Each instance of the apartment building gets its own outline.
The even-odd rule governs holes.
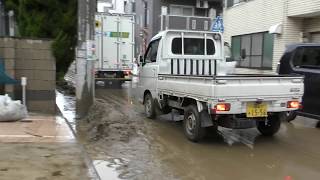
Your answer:
[[[222,13],[222,0],[178,0],[180,1],[172,0],[135,0],[135,6],[133,9],[133,13],[136,13],[136,54],[141,54],[145,51],[147,44],[151,38],[161,30],[170,29],[202,30],[210,30],[211,24],[213,19],[218,15]]]
[[[225,31],[224,36],[226,41],[232,45],[232,53],[235,59],[239,59],[241,50],[245,49],[248,57],[237,64],[239,72],[264,72],[260,70],[266,70],[266,72],[275,72],[278,63],[285,49],[286,45],[293,43],[312,42],[320,42],[320,0],[236,0],[225,0],[225,5],[223,14]]]

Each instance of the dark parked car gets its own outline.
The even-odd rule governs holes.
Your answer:
[[[291,113],[287,113],[287,120],[290,121],[294,119],[298,113],[300,115],[318,119],[320,119],[320,44],[314,44],[305,43],[301,44],[295,44],[288,46],[285,52],[280,61],[280,65],[278,70],[279,74],[297,74],[305,76],[305,92],[303,97],[302,108],[301,110]]]

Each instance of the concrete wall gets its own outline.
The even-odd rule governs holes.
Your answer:
[[[52,55],[50,47],[51,47],[51,41],[47,40],[16,39],[14,38],[0,38],[0,57],[4,58],[5,62],[5,66],[7,74],[16,79],[19,80],[23,77],[28,77],[27,94],[27,105],[29,111],[33,111],[47,113],[55,113],[55,88],[56,80],[55,82],[56,72],[55,60]],[[15,99],[21,99],[21,93],[22,93],[20,85],[6,85],[5,90],[9,95]]]

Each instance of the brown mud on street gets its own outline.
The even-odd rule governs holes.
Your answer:
[[[272,138],[262,137],[255,128],[246,130],[235,130],[220,128],[218,136],[212,136],[199,143],[193,143],[187,140],[183,133],[181,122],[172,121],[171,115],[163,115],[154,120],[145,118],[142,105],[136,102],[135,88],[130,83],[126,83],[120,88],[97,88],[96,93],[97,101],[90,111],[90,115],[85,119],[77,122],[75,127],[79,138],[84,144],[101,178],[106,180],[113,179],[141,179],[160,180],[164,179],[199,180],[224,179],[229,180],[240,179],[253,180],[290,179],[294,180],[307,179],[320,179],[320,150],[319,129],[315,128],[317,121],[301,117],[291,123],[283,123],[280,132]]]
[[[145,122],[141,120],[140,113],[135,112],[131,108],[118,104],[119,102],[109,99],[109,101],[102,99],[97,99],[94,106],[90,110],[87,118],[78,123],[77,130],[80,139],[85,145],[87,151],[90,155],[97,170],[102,180],[115,179],[178,179],[171,175],[169,170],[162,166],[161,161],[153,157],[153,152],[152,142],[144,135],[148,133],[148,126]]]

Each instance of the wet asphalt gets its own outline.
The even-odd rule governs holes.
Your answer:
[[[163,115],[154,120],[145,118],[143,111],[143,106],[137,102],[136,95],[137,90],[135,83],[127,82],[121,86],[116,84],[112,84],[105,87],[101,86],[97,86],[96,91],[96,98],[104,100],[117,110],[121,109],[121,112],[129,119],[137,122],[141,129],[138,137],[133,138],[128,142],[112,142],[113,144],[104,145],[100,143],[88,144],[87,148],[102,179],[156,179],[209,180],[213,179],[224,180],[244,179],[247,180],[301,180],[311,180],[320,179],[320,129],[316,128],[317,120],[301,117],[290,123],[283,122],[280,131],[273,137],[269,138],[261,136],[255,128],[243,130],[234,130],[223,128],[219,128],[219,135],[208,138],[198,143],[193,143],[187,140],[183,133],[181,122],[173,121],[171,115]]]

